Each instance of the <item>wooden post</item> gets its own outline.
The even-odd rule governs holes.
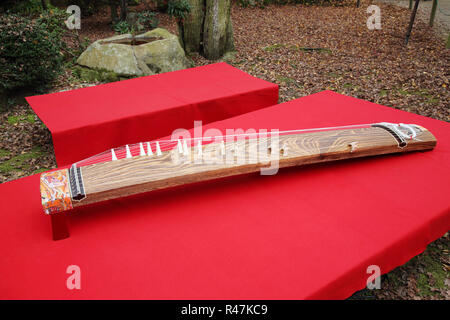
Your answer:
[[[405,39],[405,45],[407,45],[408,44],[412,29],[415,19],[419,3],[420,0],[416,0],[415,3],[413,10],[411,14],[410,22],[408,27]]]
[[[56,240],[61,240],[69,237],[70,235],[68,226],[67,221],[67,213],[65,212],[61,212],[54,214],[50,214],[52,229],[53,240],[58,241]]]
[[[411,11],[412,7],[413,0],[409,0],[409,8]]]
[[[437,6],[438,2],[438,0],[433,0],[433,3],[430,17],[429,26],[431,27],[433,26],[436,13]]]

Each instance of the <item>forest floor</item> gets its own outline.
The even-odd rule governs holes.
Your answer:
[[[337,7],[297,6],[270,6],[264,9],[233,7],[232,16],[234,28],[236,53],[227,55],[224,61],[254,76],[276,83],[280,86],[280,103],[324,90],[329,90],[445,121],[450,121],[450,50],[446,50],[444,41],[422,20],[416,22],[409,45],[405,48],[403,41],[410,14],[408,9],[381,3],[382,17],[382,30],[368,30],[366,23],[369,14],[365,12],[370,1],[362,1],[361,7],[347,6]],[[56,167],[51,137],[49,132],[24,101],[23,96],[35,93],[22,92],[9,98],[7,106],[0,106],[0,182],[5,182]],[[449,250],[450,238],[448,234],[429,245],[426,251],[382,277],[382,290],[362,290],[351,297],[357,299],[450,299],[450,257]],[[109,13],[106,9],[82,21],[81,37],[92,41],[114,35],[109,22]],[[98,84],[97,80],[77,78],[72,72],[74,64],[68,63],[65,71],[48,92],[53,92]],[[176,22],[165,14],[159,14],[160,26],[177,33]],[[198,55],[191,56],[196,66],[213,63]]]
[[[439,34],[445,39],[447,38],[450,32],[450,0],[438,0],[438,5],[435,13],[434,28],[437,32]],[[417,14],[417,18],[422,20],[425,23],[429,23],[431,13],[433,4],[433,1],[429,0],[427,1],[420,1],[418,8]],[[406,8],[409,8],[409,0],[375,0],[378,2],[382,2],[399,6]]]

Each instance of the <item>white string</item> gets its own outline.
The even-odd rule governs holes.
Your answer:
[[[373,125],[371,124],[359,124],[357,125],[352,125],[332,127],[315,128],[309,129],[301,129],[282,131],[274,131],[273,133],[281,134],[288,133],[303,132],[310,131],[314,132],[315,131],[321,131],[335,129],[342,129],[359,127]],[[262,133],[258,132],[257,132],[252,133],[236,134],[226,135],[212,136],[200,137],[184,139],[184,140],[188,141],[193,140],[201,140],[217,138],[232,137],[242,136],[257,135],[271,135],[271,132]],[[172,142],[172,143],[176,140],[158,140],[156,141],[163,142]]]
[[[284,131],[258,132],[252,132],[241,134],[234,134],[218,136],[197,137],[185,139],[181,143],[180,139],[174,140],[158,140],[146,143],[147,147],[147,153],[150,157],[153,155],[151,143],[155,143],[156,154],[161,156],[161,146],[164,151],[168,151],[178,147],[179,152],[187,155],[187,141],[192,142],[189,146],[194,146],[195,140],[198,140],[198,144],[202,146],[202,142],[208,142],[210,143],[223,141],[229,139],[223,139],[229,137],[246,137],[257,136],[271,138],[274,134],[279,135],[291,133],[312,132],[319,131],[345,129],[357,128],[361,128],[374,125],[372,124],[360,124],[356,125],[352,125],[306,129],[288,130]],[[106,162],[118,159],[117,155],[125,153],[125,158],[129,158],[133,157],[131,150],[138,149],[140,156],[143,152],[143,144],[141,143],[122,146],[93,156],[75,163],[77,165],[81,163],[84,166],[92,164]],[[412,126],[402,123],[398,124],[394,124],[386,122],[382,122],[377,124],[388,126],[401,136],[408,139],[416,139],[416,131]],[[406,134],[397,128],[397,126],[403,127],[407,129],[411,132],[411,135]],[[329,147],[322,147],[324,148],[313,149],[317,152]],[[221,147],[222,155],[224,154],[223,146]],[[220,141],[216,140],[220,137]]]
[[[330,130],[347,129],[368,126],[373,124],[358,124],[356,125],[350,125],[331,127],[314,128],[306,129],[301,129],[281,131],[265,132],[264,133],[258,132],[253,132],[241,134],[235,134],[216,136],[196,137],[192,138],[184,139],[184,141],[193,141],[197,140],[205,142],[212,142],[216,138],[221,138],[236,137],[248,137],[257,135],[265,136],[269,136],[275,133],[279,135],[282,134],[293,133],[310,132]],[[152,142],[156,144],[156,149],[159,151],[158,144],[163,148],[177,142],[174,140],[156,140]],[[85,163],[95,158],[99,158],[104,155],[109,154],[110,151],[106,151],[101,153],[87,158],[82,160],[75,163],[77,165],[81,163]],[[118,147],[113,149],[133,148],[139,145],[139,143],[128,145]],[[160,152],[157,152],[158,156]]]
[[[358,147],[351,144],[355,142],[349,143],[345,142],[345,143],[337,145],[319,147],[312,145],[308,153],[305,154],[307,154],[316,153],[314,152],[322,153],[322,151],[327,150],[327,152],[333,152],[334,147],[335,148],[340,148],[344,146],[348,146],[352,154],[357,148]],[[85,166],[97,163],[101,163],[110,161],[110,157],[108,153],[106,161],[97,161],[94,163],[84,163],[81,165]],[[236,153],[236,148],[242,149],[240,148],[244,147],[245,149],[245,145],[243,146],[235,146],[234,150]],[[271,140],[270,142],[268,138],[268,142],[267,144],[268,148],[272,146]],[[260,155],[259,150],[256,157],[257,159],[262,157]],[[286,149],[287,145],[285,143],[280,150],[281,152],[281,149]],[[286,152],[285,151],[282,155],[287,156]],[[247,154],[250,158],[251,154],[249,153],[244,153]],[[120,159],[123,159],[127,157],[125,157],[120,157]],[[233,158],[239,155],[235,154]],[[223,154],[221,153],[222,157],[223,156],[227,153]],[[217,145],[218,149],[221,145]],[[169,151],[173,150],[174,149],[169,149]],[[378,135],[374,135],[375,138]],[[194,150],[191,152],[195,152],[195,148]],[[381,135],[379,136],[385,136],[383,135],[379,134]],[[274,150],[271,152],[275,152]],[[124,153],[123,150],[122,153]],[[247,157],[246,155],[244,156]]]

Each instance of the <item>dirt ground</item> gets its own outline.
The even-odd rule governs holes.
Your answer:
[[[438,0],[438,4],[435,15],[434,26],[435,31],[445,39],[447,38],[450,32],[450,0]],[[419,4],[417,18],[422,20],[425,23],[429,23],[431,13],[433,4],[432,0],[425,1],[421,0]],[[375,3],[378,2],[390,4],[403,7],[404,8],[409,8],[410,0],[376,0]]]

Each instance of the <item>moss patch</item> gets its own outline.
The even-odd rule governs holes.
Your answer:
[[[333,52],[329,49],[325,48],[314,48],[300,47],[299,50],[306,52],[310,52],[327,53],[331,53]]]
[[[286,47],[286,45],[284,44],[272,44],[274,45],[270,45],[263,48],[264,51],[271,52],[279,49],[282,48]]]
[[[44,172],[50,169],[42,168],[37,170],[36,170],[32,172],[32,174],[36,174]]]
[[[301,84],[300,86],[295,79],[287,77],[279,76],[278,75],[277,79],[279,82],[284,83],[288,85],[294,85],[299,88],[301,88]]]
[[[384,97],[387,96],[387,90],[382,89],[381,91],[380,89],[379,95],[380,97]]]
[[[7,118],[7,122],[11,125],[14,125],[23,122],[31,123],[32,124],[36,122],[36,118],[34,114],[29,114],[25,115],[12,115]]]
[[[25,152],[19,155],[15,156],[8,160],[0,163],[0,173],[7,173],[13,171],[17,171],[30,168],[30,165],[26,162],[31,159],[40,157],[44,155],[44,153],[40,147],[35,147],[29,152]],[[8,151],[2,150],[4,155],[8,155]]]
[[[13,125],[19,122],[19,116],[9,116],[7,120],[8,123],[12,125]]]
[[[221,60],[222,61],[226,62],[231,64],[235,60],[237,52],[235,51],[229,51],[224,54]]]
[[[343,84],[343,87],[349,89],[357,89],[358,87],[358,86],[351,83],[347,83]]]
[[[417,286],[419,290],[419,295],[424,296],[428,296],[436,294],[430,290],[432,288],[442,289],[445,288],[445,284],[446,274],[439,262],[433,259],[428,255],[423,255],[421,258],[421,262],[425,267],[424,272],[419,274],[417,282]]]
[[[440,101],[428,90],[426,89],[408,90],[410,91],[402,89],[404,88],[399,88],[396,90],[400,95],[407,96],[417,96],[422,97],[426,99],[426,103],[431,104],[436,104]]]
[[[102,69],[96,70],[98,69],[91,69],[79,66],[72,67],[72,75],[82,81],[87,82],[106,82],[104,83],[111,82],[120,81],[121,77],[114,72]]]
[[[4,157],[9,155],[10,153],[9,151],[2,149],[0,149],[0,157]]]

